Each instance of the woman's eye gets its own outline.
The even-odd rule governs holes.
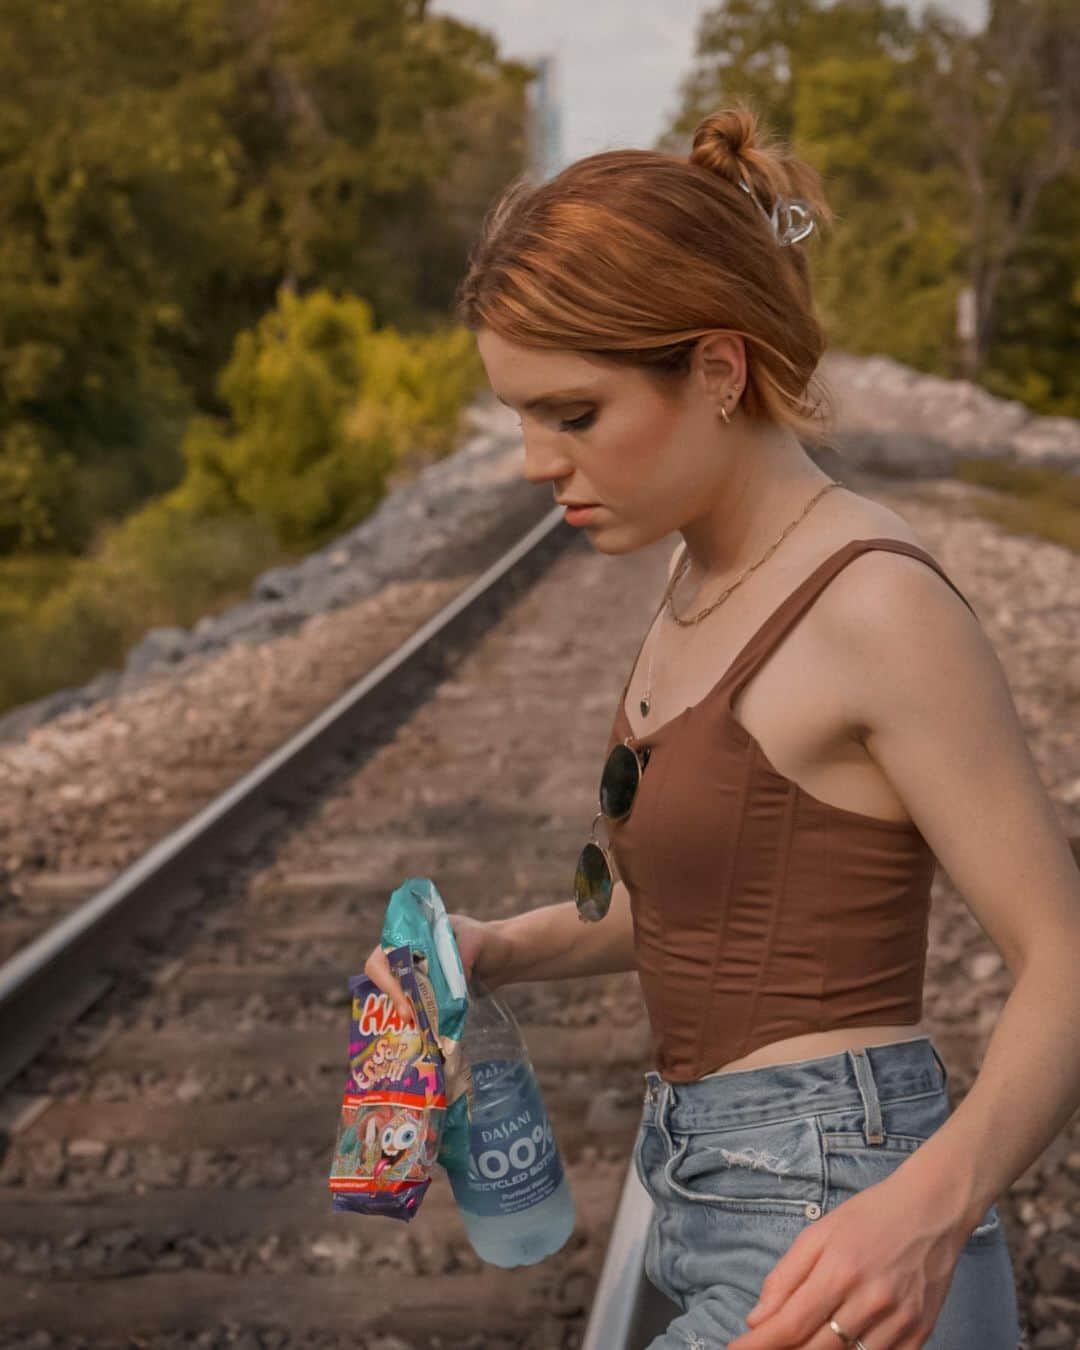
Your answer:
[[[562,422],[561,429],[565,431],[573,430],[578,431],[587,429],[592,423],[595,418],[595,410],[590,410],[589,412],[573,420]]]

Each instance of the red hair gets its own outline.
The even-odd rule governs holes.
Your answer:
[[[828,417],[828,392],[814,374],[827,341],[814,311],[807,260],[802,243],[782,246],[767,218],[779,196],[800,198],[820,223],[833,220],[816,170],[761,134],[756,115],[745,102],[707,115],[695,131],[689,157],[637,149],[611,150],[580,159],[543,184],[519,176],[489,209],[457,295],[457,319],[473,332],[485,327],[520,345],[576,352],[642,369],[662,381],[684,376],[696,341],[709,331],[726,330],[744,337],[748,371],[741,407],[748,417],[787,425],[802,440],[820,444]],[[757,201],[738,185],[743,179]]]

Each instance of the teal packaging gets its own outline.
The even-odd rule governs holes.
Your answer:
[[[471,1126],[474,1102],[472,1077],[461,1044],[469,1003],[467,982],[445,905],[434,883],[426,877],[408,878],[393,892],[388,903],[381,936],[381,946],[387,950],[407,945],[412,949],[414,971],[428,1017],[443,1056],[447,1106],[436,1160],[448,1171],[465,1171],[469,1166]]]

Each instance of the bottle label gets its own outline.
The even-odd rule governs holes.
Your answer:
[[[563,1179],[562,1163],[537,1082],[527,1065],[498,1060],[472,1064],[477,1107],[470,1131],[470,1153],[468,1169],[455,1189],[456,1198],[473,1214],[485,1217],[520,1213],[545,1200],[558,1189]],[[500,1075],[506,1075],[497,1088],[491,1085]]]

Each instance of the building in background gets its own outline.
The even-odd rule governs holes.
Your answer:
[[[563,168],[564,162],[561,128],[562,124],[556,78],[558,61],[553,53],[546,53],[530,61],[538,75],[528,88],[529,126],[529,171],[536,181],[545,181]]]

